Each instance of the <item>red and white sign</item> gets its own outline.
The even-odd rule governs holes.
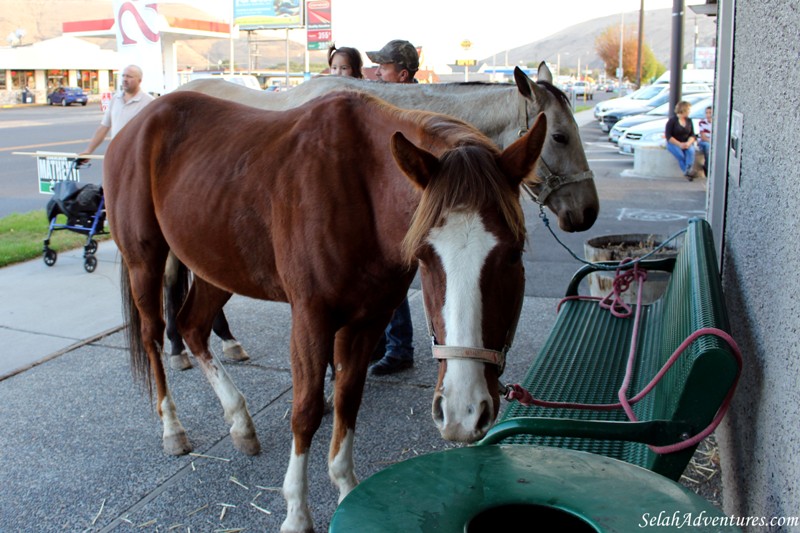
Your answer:
[[[307,46],[308,50],[325,50],[333,41],[331,26],[331,4],[330,0],[309,0],[306,5],[307,11]]]
[[[114,9],[117,37],[117,50],[123,64],[119,66],[120,74],[126,66],[133,64],[139,66],[143,73],[142,88],[147,92],[158,94],[164,93],[164,81],[161,39],[159,29],[159,17],[156,3],[151,0],[114,0]]]
[[[110,102],[113,96],[113,93],[109,92],[105,92],[101,94],[101,109],[105,114],[105,112],[108,108],[110,104]]]

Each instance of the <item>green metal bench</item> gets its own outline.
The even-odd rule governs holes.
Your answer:
[[[714,335],[703,335],[694,341],[645,398],[632,407],[638,422],[631,422],[621,409],[606,411],[530,406],[512,402],[480,444],[525,444],[581,450],[622,460],[678,480],[696,449],[696,444],[684,450],[665,454],[655,453],[647,445],[662,446],[684,441],[707,428],[738,380],[739,363],[727,342]],[[555,402],[597,404],[615,403],[625,374],[634,320],[616,317],[598,306],[597,301],[569,300],[564,303],[547,341],[535,359],[522,384],[535,398]],[[640,268],[672,272],[666,291],[656,302],[642,306],[635,368],[629,391],[634,394],[646,386],[685,339],[702,328],[715,328],[728,332],[729,326],[710,226],[704,220],[691,220],[676,258],[640,262]],[[581,279],[598,268],[589,264],[578,271],[568,287],[567,296],[576,296]]]

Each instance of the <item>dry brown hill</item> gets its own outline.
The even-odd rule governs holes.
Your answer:
[[[113,18],[111,0],[0,0],[0,34],[3,38],[21,27],[26,33],[22,40],[27,43],[60,36],[63,22]],[[602,63],[594,51],[594,43],[597,36],[610,26],[619,26],[620,16],[616,14],[572,26],[555,34],[508,51],[498,50],[495,57],[485,58],[486,62],[504,63],[507,57],[509,64],[534,63],[544,60],[555,62],[559,53],[564,66],[575,67],[578,57],[591,68],[602,68]],[[238,69],[248,68],[248,48],[253,69],[284,68],[286,53],[282,30],[251,35],[262,42],[247,44],[247,35],[243,32],[235,43],[234,58]],[[178,49],[179,65],[201,70],[212,68],[221,60],[228,61],[230,53],[230,44],[228,40],[206,39],[186,40]],[[669,64],[671,29],[671,9],[646,11],[644,36],[658,60],[665,65]],[[696,15],[687,8],[685,18],[684,62],[692,62],[694,27],[698,26],[698,45],[712,47],[715,35],[714,18]],[[164,15],[210,20],[204,12],[186,6],[163,4],[158,8]],[[290,41],[289,60],[301,65],[304,61],[304,45]],[[638,24],[638,12],[625,13],[626,26]],[[311,63],[325,63],[325,57],[323,52],[312,52]],[[113,40],[92,40],[106,48],[113,48],[115,44]]]

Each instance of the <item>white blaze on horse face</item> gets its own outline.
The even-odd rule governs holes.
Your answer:
[[[486,230],[478,213],[454,212],[447,216],[445,224],[431,231],[428,240],[441,260],[446,278],[446,289],[442,314],[446,338],[437,340],[442,344],[450,346],[471,347],[483,347],[482,330],[482,300],[480,277],[486,259],[497,243],[496,237]],[[480,437],[485,431],[483,413],[493,405],[484,374],[484,363],[465,359],[449,359],[441,390],[441,420],[435,420],[443,437],[452,440],[471,442]]]

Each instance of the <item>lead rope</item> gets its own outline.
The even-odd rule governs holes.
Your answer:
[[[567,299],[576,299],[600,300],[600,305],[619,317],[626,318],[630,316],[630,306],[621,301],[621,295],[629,286],[633,279],[638,280],[637,302],[634,317],[634,325],[625,375],[618,393],[619,402],[611,404],[589,404],[545,401],[533,397],[530,392],[517,383],[506,387],[505,398],[509,401],[517,401],[526,407],[535,406],[549,408],[561,408],[606,411],[622,408],[631,422],[639,421],[633,412],[632,405],[642,400],[651,391],[688,347],[698,338],[705,335],[714,335],[725,341],[730,347],[737,361],[737,371],[734,382],[710,424],[702,431],[691,437],[687,435],[680,442],[664,446],[647,445],[656,454],[669,454],[689,448],[697,444],[710,435],[716,429],[728,410],[742,371],[742,356],[737,344],[729,334],[717,328],[702,328],[694,332],[683,341],[649,383],[634,397],[627,399],[633,373],[640,322],[641,303],[643,284],[646,279],[646,272],[638,268],[638,261],[630,271],[622,273],[620,268],[627,262],[623,261],[617,271],[612,291],[605,298],[587,297],[572,297]]]

